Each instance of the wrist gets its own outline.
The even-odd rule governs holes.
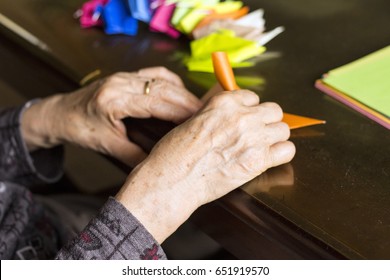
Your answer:
[[[29,151],[32,151],[41,148],[50,148],[63,143],[59,131],[61,130],[62,124],[59,116],[61,115],[61,107],[60,105],[62,97],[61,95],[54,95],[31,105],[25,109],[21,116],[21,122],[20,127],[23,138]]]
[[[191,197],[191,194],[186,193],[184,187],[180,187],[180,182],[175,184],[164,179],[163,176],[155,176],[156,170],[145,164],[146,159],[130,174],[125,183],[115,198],[127,208],[142,224],[160,244],[174,232],[183,223],[188,219],[198,206]]]

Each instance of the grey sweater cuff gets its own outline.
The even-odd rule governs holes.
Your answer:
[[[110,198],[103,207],[97,217],[92,220],[82,232],[59,252],[56,259],[98,259],[103,260],[114,259],[118,260],[131,259],[156,260],[167,258],[161,247],[152,236],[136,218],[120,203],[113,198]]]

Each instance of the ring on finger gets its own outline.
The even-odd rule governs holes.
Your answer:
[[[148,95],[149,94],[151,89],[151,85],[154,81],[154,79],[150,80],[148,80],[145,82],[144,89],[144,95]]]

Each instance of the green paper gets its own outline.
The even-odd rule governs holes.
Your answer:
[[[239,1],[225,1],[227,2],[223,2],[219,3],[213,7],[213,9],[215,12],[220,14],[227,13],[239,10],[243,5],[243,2]]]
[[[194,71],[213,72],[213,67],[211,57],[212,52],[223,51],[227,53],[230,63],[233,68],[253,66],[254,63],[243,61],[256,56],[265,51],[265,47],[259,46],[256,42],[237,37],[234,36],[234,32],[229,30],[224,30],[218,33],[214,33],[202,38],[191,42],[191,57],[187,60],[186,65],[190,71]]]
[[[195,27],[208,13],[207,11],[211,9],[209,8],[218,4],[220,0],[197,0],[193,1],[187,0],[182,3],[182,2],[178,4],[171,20],[172,24],[179,30],[184,33],[190,33]]]
[[[323,79],[325,83],[366,105],[388,117],[390,116],[390,46],[387,47],[348,64],[330,71],[327,76]]]
[[[203,18],[207,16],[208,12],[208,10],[201,10],[197,8],[193,8],[181,19],[178,25],[179,29],[188,34],[188,33],[192,32],[192,31],[195,27]]]
[[[213,12],[220,13],[227,13],[235,11],[240,9],[244,4],[240,1],[228,1],[219,3],[219,0],[209,0],[205,1],[200,1],[196,3],[196,5],[191,8],[184,11],[179,11],[174,13],[172,20],[173,25],[185,33],[191,33],[200,21],[211,13]],[[180,4],[179,7],[180,10]]]
[[[171,19],[171,24],[175,26],[179,24],[180,20],[192,9],[192,7],[196,6],[200,1],[196,0],[181,0],[179,4],[179,1],[172,1],[167,3],[178,3],[174,11],[173,15]]]
[[[171,24],[177,29],[181,28],[180,27],[179,24],[181,19],[190,11],[190,8],[186,8],[187,7],[183,8],[176,8],[174,12],[173,17],[171,19]]]

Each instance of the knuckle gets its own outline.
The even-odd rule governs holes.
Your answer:
[[[240,93],[249,97],[252,98],[259,100],[259,96],[254,92],[250,90],[244,89],[239,90],[237,91],[240,92]]]
[[[109,83],[104,83],[104,84],[100,86],[99,90],[95,92],[92,98],[92,102],[98,110],[103,110],[107,108],[108,104],[112,102],[115,98],[113,94],[113,89],[111,84]]]
[[[281,113],[282,113],[282,109],[277,103],[273,102],[268,102],[264,103],[267,107],[275,111],[277,111]]]
[[[217,95],[210,98],[209,103],[210,105],[214,107],[218,107],[223,106],[223,105],[232,103],[234,100],[232,94],[228,93],[223,93],[218,95]]]
[[[94,95],[94,100],[93,104],[95,104],[96,109],[101,110],[105,108],[107,103],[107,91],[103,90]]]
[[[241,163],[241,168],[245,171],[243,172],[251,174],[258,171],[259,167],[258,159],[253,158],[251,159]]]
[[[168,75],[166,74],[171,73],[171,71],[169,71],[166,67],[162,66],[158,66],[154,69],[156,69],[156,71],[162,75]]]
[[[150,84],[150,91],[154,93],[155,96],[164,96],[168,93],[169,89],[169,85],[166,81],[162,80],[155,80],[154,82]]]
[[[156,66],[155,69],[159,71],[168,71],[168,69],[164,66]]]
[[[122,73],[116,73],[112,75],[111,75],[105,79],[105,82],[104,82],[102,87],[109,85],[114,84],[120,81],[121,80],[121,76],[119,75]]]
[[[256,150],[252,148],[253,149],[248,149],[246,152],[242,153],[240,160],[239,165],[244,172],[250,174],[257,174],[266,170],[267,168],[265,159],[261,151],[256,151]]]
[[[248,115],[241,115],[236,121],[235,127],[236,127],[244,134],[242,135],[247,135],[244,133],[248,132],[248,127],[251,123],[251,119],[246,116]]]
[[[260,99],[259,95],[258,95],[255,93],[251,91],[249,92],[250,94],[250,98],[252,98],[254,102],[254,103],[258,104],[260,103]]]
[[[283,111],[281,107],[276,103],[272,102],[265,102],[267,103],[263,103],[263,107],[264,107],[271,111],[277,118],[281,120],[283,117]]]

